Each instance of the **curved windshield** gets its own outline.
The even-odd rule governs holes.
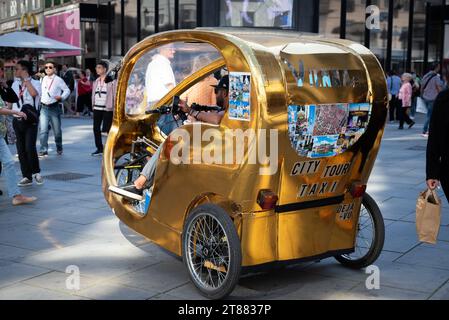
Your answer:
[[[220,53],[211,45],[206,43],[190,42],[173,42],[150,50],[140,57],[134,67],[129,79],[126,95],[126,113],[129,115],[140,115],[144,114],[146,110],[152,109],[163,97],[186,78],[221,57]],[[208,90],[211,92],[202,93],[203,97],[195,96],[191,93],[187,93],[184,97],[191,103],[193,98],[203,101],[214,102],[206,99],[209,93],[212,100],[212,91]]]

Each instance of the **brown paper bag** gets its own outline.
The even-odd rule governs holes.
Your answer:
[[[435,190],[428,189],[420,193],[417,200],[416,209],[416,225],[419,241],[434,244],[436,243],[437,238],[440,226],[441,206],[441,202]]]

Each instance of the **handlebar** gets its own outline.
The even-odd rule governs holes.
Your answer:
[[[179,107],[177,108],[174,106],[162,106],[156,109],[146,111],[146,114],[167,114],[174,113],[178,114],[182,112],[182,111]],[[196,111],[221,111],[221,108],[217,106],[205,106],[194,103],[189,107],[193,110]],[[176,112],[172,111],[176,110]]]

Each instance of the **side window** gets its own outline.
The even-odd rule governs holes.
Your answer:
[[[128,81],[128,85],[126,95],[126,113],[129,115],[139,115],[144,114],[146,110],[153,108],[158,102],[178,84],[192,74],[208,65],[221,57],[220,53],[212,46],[206,43],[188,42],[175,42],[158,47],[147,52],[139,58],[135,65]],[[194,90],[195,85],[184,93],[184,97],[189,103],[207,101],[207,105],[213,98],[213,90],[208,90],[208,92],[203,92],[206,90]],[[207,80],[212,83],[214,77],[211,77]]]

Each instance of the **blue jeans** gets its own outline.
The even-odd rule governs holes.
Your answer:
[[[425,103],[427,110],[427,116],[426,121],[423,128],[423,133],[427,133],[429,131],[429,127],[431,116],[432,114],[434,101],[433,100],[429,100],[423,99]]]
[[[58,151],[62,151],[62,138],[61,119],[61,115],[62,111],[58,104],[54,104],[49,106],[42,105],[40,116],[40,151],[43,152],[48,152],[48,140],[49,128],[48,130],[49,123],[51,123],[51,127],[54,133],[56,147]]]
[[[156,151],[151,157],[144,167],[140,175],[142,175],[147,179],[147,183],[148,185],[152,185],[153,183],[157,162],[159,159],[163,147],[163,143],[161,143],[161,144]]]
[[[20,194],[21,193],[17,185],[19,179],[16,171],[13,158],[9,149],[3,137],[0,137],[0,161],[3,166],[3,171],[6,178],[7,188],[8,194],[11,198]]]

